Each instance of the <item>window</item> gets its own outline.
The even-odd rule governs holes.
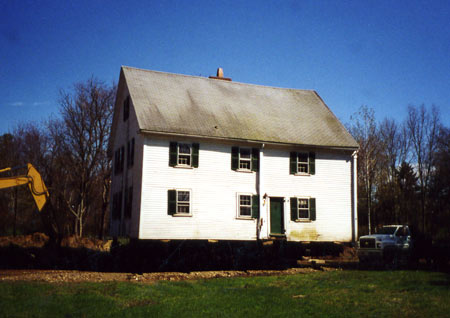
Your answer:
[[[240,195],[239,198],[239,216],[244,217],[251,217],[251,210],[252,206],[251,201],[251,196],[249,195]]]
[[[190,212],[190,192],[188,191],[177,191],[177,213],[182,213],[189,214]]]
[[[232,170],[245,171],[259,171],[259,148],[248,148],[232,147],[232,155],[231,166]]]
[[[170,142],[169,151],[169,166],[176,167],[192,167],[197,168],[199,163],[199,144],[197,143],[187,144],[189,143],[184,143]]]
[[[130,96],[128,95],[125,99],[123,105],[123,121],[126,121],[129,117],[130,100]]]
[[[131,218],[132,212],[133,191],[133,187],[129,187],[129,188],[125,190],[125,205],[124,214],[125,218]]]
[[[182,165],[191,166],[191,145],[185,144],[178,144],[178,158],[177,163],[178,165]]]
[[[135,140],[133,137],[127,144],[127,168],[129,168],[133,166],[134,162],[134,152]]]
[[[251,152],[249,148],[241,148],[239,154],[239,169],[246,170],[251,170]]]
[[[290,174],[307,174],[314,175],[315,173],[315,153],[313,152],[291,152],[290,155]]]
[[[188,190],[168,190],[168,215],[191,215],[191,192]]]
[[[315,198],[301,198],[294,197],[290,198],[291,206],[291,221],[312,221],[316,220],[316,202]]]
[[[300,173],[308,173],[309,171],[308,167],[309,165],[308,157],[308,153],[298,153],[297,160],[297,171]]]
[[[309,207],[309,199],[298,198],[298,219],[308,219],[310,218]]]
[[[114,164],[114,174],[116,175],[122,172],[123,171],[124,163],[124,148],[123,146],[121,147],[115,151]]]
[[[258,195],[246,194],[239,194],[237,195],[238,205],[238,215],[237,213],[238,218],[258,218],[259,216],[259,197]]]

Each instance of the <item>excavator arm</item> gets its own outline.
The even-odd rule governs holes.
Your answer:
[[[38,171],[29,163],[26,166],[27,174],[23,175],[7,177],[0,178],[0,189],[14,187],[23,185],[27,184],[35,201],[39,211],[41,211],[47,200],[49,195],[48,191],[42,178]],[[19,168],[6,168],[0,170],[0,173],[15,170]]]

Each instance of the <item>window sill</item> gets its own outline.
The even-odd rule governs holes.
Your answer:
[[[310,223],[313,221],[309,219],[297,219],[293,222],[298,223]]]
[[[192,214],[178,213],[171,215],[174,217],[192,217]]]
[[[309,173],[296,173],[293,175],[298,176],[311,176],[311,174]]]
[[[186,165],[177,165],[172,167],[175,167],[173,168],[188,169],[194,169],[194,167]]]
[[[238,172],[247,173],[252,173],[255,171],[244,169],[237,169],[234,171]]]
[[[246,217],[248,216],[239,216],[234,219],[239,220],[255,220],[255,218],[253,218],[250,216]]]

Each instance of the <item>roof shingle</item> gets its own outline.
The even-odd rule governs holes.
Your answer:
[[[358,144],[329,109],[315,91],[270,87],[191,76],[152,71],[122,66],[122,70],[136,113],[140,130],[146,132],[171,133],[214,138],[256,141],[260,142],[346,148],[357,148]]]

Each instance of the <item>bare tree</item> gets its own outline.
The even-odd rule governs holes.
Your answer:
[[[373,109],[366,106],[361,106],[359,112],[352,116],[353,123],[350,127],[350,132],[360,145],[358,156],[358,184],[362,186],[362,192],[358,191],[358,192],[364,194],[367,207],[368,230],[370,235],[372,226],[371,222],[372,218],[372,208],[376,170],[379,160],[380,146],[377,123],[376,123]]]
[[[12,223],[12,232],[14,236],[16,234],[17,212],[18,193],[17,188],[12,189],[3,189],[0,193],[0,216],[2,221],[0,224],[0,228],[3,233],[10,232],[10,227]],[[13,134],[9,133],[0,136],[0,169],[15,166],[19,164],[18,151],[18,140]]]
[[[389,175],[392,179],[395,175],[395,172],[402,162],[407,162],[409,150],[409,139],[404,125],[400,125],[393,119],[386,118],[380,123],[379,128],[380,137],[382,144],[382,150],[386,159],[387,164],[389,169]]]
[[[397,176],[402,163],[407,161],[409,150],[409,139],[406,132],[405,125],[400,125],[393,119],[386,118],[379,124],[380,154],[380,161],[377,184],[377,196],[380,208],[380,213],[384,213],[385,221],[399,223],[401,218],[400,215],[400,189]],[[390,217],[386,215],[390,210],[392,212]]]
[[[435,214],[431,223],[434,227],[432,231],[435,234],[433,238],[437,241],[450,241],[450,164],[449,166],[450,158],[450,129],[446,127],[441,127],[438,142],[435,164],[435,169],[431,183],[431,191],[430,195],[436,216]]]
[[[108,180],[111,163],[106,153],[110,130],[115,93],[115,87],[108,87],[103,83],[91,77],[87,82],[75,84],[72,90],[68,92],[62,90],[60,102],[64,133],[62,140],[65,164],[67,168],[67,185],[62,191],[70,212],[74,217],[74,231],[76,235],[82,236],[86,216],[90,213],[94,206],[93,202],[99,199],[93,194],[97,179],[102,180],[101,184],[105,187],[104,191],[108,191],[109,183],[103,180]],[[104,218],[107,206],[108,195],[104,195],[100,199],[107,202],[102,205],[105,210],[101,212]]]
[[[413,158],[418,176],[420,191],[420,205],[422,220],[422,231],[426,233],[426,226],[427,192],[428,191],[436,152],[440,126],[439,113],[438,109],[433,105],[429,111],[425,108],[424,104],[419,107],[411,106],[408,107],[408,116],[406,122],[408,133],[411,140]]]

